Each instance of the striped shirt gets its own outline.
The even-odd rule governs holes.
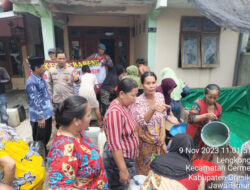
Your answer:
[[[103,123],[104,125],[104,130],[107,140],[107,149],[112,152],[113,151],[122,150],[123,152],[123,156],[126,158],[134,158],[137,156],[138,152],[138,148],[139,140],[137,134],[135,130],[136,126],[136,122],[130,110],[124,106],[121,105],[114,100],[110,105],[105,115]]]

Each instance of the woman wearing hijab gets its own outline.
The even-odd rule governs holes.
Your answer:
[[[125,71],[123,66],[121,65],[115,65],[112,69],[108,74],[105,79],[102,85],[100,90],[101,104],[101,110],[102,116],[104,116],[106,111],[108,108],[110,104],[110,96],[115,90],[115,89],[118,85],[119,81],[123,78],[124,71]]]
[[[160,86],[157,87],[157,92],[159,92],[163,94],[164,96],[165,103],[166,105],[170,105],[171,103],[171,93],[173,92],[177,85],[176,84],[174,80],[170,78],[165,78],[167,79],[163,79]],[[179,125],[179,122],[172,116],[174,116],[170,108],[169,110],[168,108],[167,113],[170,117],[167,117],[167,120],[171,123],[175,125]]]
[[[141,189],[144,190],[152,189],[163,190],[198,190],[205,189],[205,181],[203,180],[203,176],[201,172],[197,171],[190,161],[192,157],[191,151],[194,147],[192,138],[186,134],[177,134],[173,139],[170,149],[169,153],[163,154],[155,158],[152,162],[150,166],[151,170]]]
[[[143,92],[143,88],[141,87],[141,83],[139,75],[138,67],[134,65],[132,65],[126,68],[127,75],[122,78],[130,78],[136,82],[138,86],[138,95],[141,95]]]
[[[181,109],[181,98],[185,96],[189,93],[189,89],[187,85],[185,85],[183,81],[179,78],[177,77],[175,73],[171,68],[168,67],[163,69],[161,74],[163,79],[168,78],[170,78],[174,80],[176,84],[176,86],[171,94],[171,101],[172,111],[174,115],[178,120],[180,123]]]

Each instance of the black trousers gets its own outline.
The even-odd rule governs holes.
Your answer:
[[[33,140],[36,141],[42,141],[45,147],[46,154],[47,156],[47,151],[46,146],[50,139],[50,138],[52,131],[52,117],[48,118],[50,119],[45,120],[45,126],[44,128],[40,128],[38,125],[38,122],[32,122],[32,121],[30,122],[32,127],[32,132]]]

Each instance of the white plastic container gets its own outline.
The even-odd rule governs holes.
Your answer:
[[[91,120],[94,121],[92,120],[97,120],[97,117],[95,112],[94,109],[91,109]]]
[[[87,127],[89,128],[85,130],[85,133],[90,139],[95,146],[98,147],[98,136],[101,131],[100,127],[95,127],[89,126],[91,127]]]
[[[103,153],[103,151],[104,145],[106,141],[106,137],[104,131],[103,130],[99,133],[98,138],[98,148],[100,151],[101,157]]]
[[[20,124],[20,120],[18,110],[17,108],[7,108],[7,113],[9,117],[8,121],[8,125],[12,127],[16,127]]]
[[[143,184],[147,177],[148,176],[140,175],[136,175],[133,177],[134,178],[130,180],[130,182],[128,190],[140,190],[140,188]]]

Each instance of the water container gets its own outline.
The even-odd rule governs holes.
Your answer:
[[[8,125],[12,127],[16,127],[20,124],[20,120],[18,110],[17,108],[7,108],[7,110],[6,110],[9,117],[8,121]]]
[[[187,125],[188,124],[182,123],[178,126],[174,125],[170,130],[170,134],[173,136],[175,136],[177,134],[182,133],[186,133],[186,129]]]
[[[94,109],[91,109],[91,120],[94,121],[92,120],[97,120],[97,117],[95,112]]]
[[[102,155],[105,142],[106,142],[106,137],[104,131],[101,131],[98,136],[98,149],[100,150],[100,154]]]
[[[16,108],[18,111],[20,122],[24,121],[26,118],[26,113],[24,108],[23,105],[18,105],[20,104],[14,106],[11,108]]]
[[[128,189],[129,190],[140,190],[140,186],[138,184],[137,186],[134,179],[130,179],[130,183]]]
[[[98,147],[98,138],[99,134],[101,131],[100,127],[95,127],[89,126],[91,127],[87,127],[89,128],[85,130],[85,133],[90,139],[95,146]]]
[[[230,129],[224,123],[216,121],[212,121],[212,122],[206,124],[202,129],[201,134],[201,138],[202,140],[207,146],[215,148],[220,147],[224,145],[229,141],[230,135]]]
[[[130,182],[128,190],[140,190],[140,188],[143,184],[147,177],[148,176],[141,175],[137,175],[133,177],[134,178],[130,180]]]

